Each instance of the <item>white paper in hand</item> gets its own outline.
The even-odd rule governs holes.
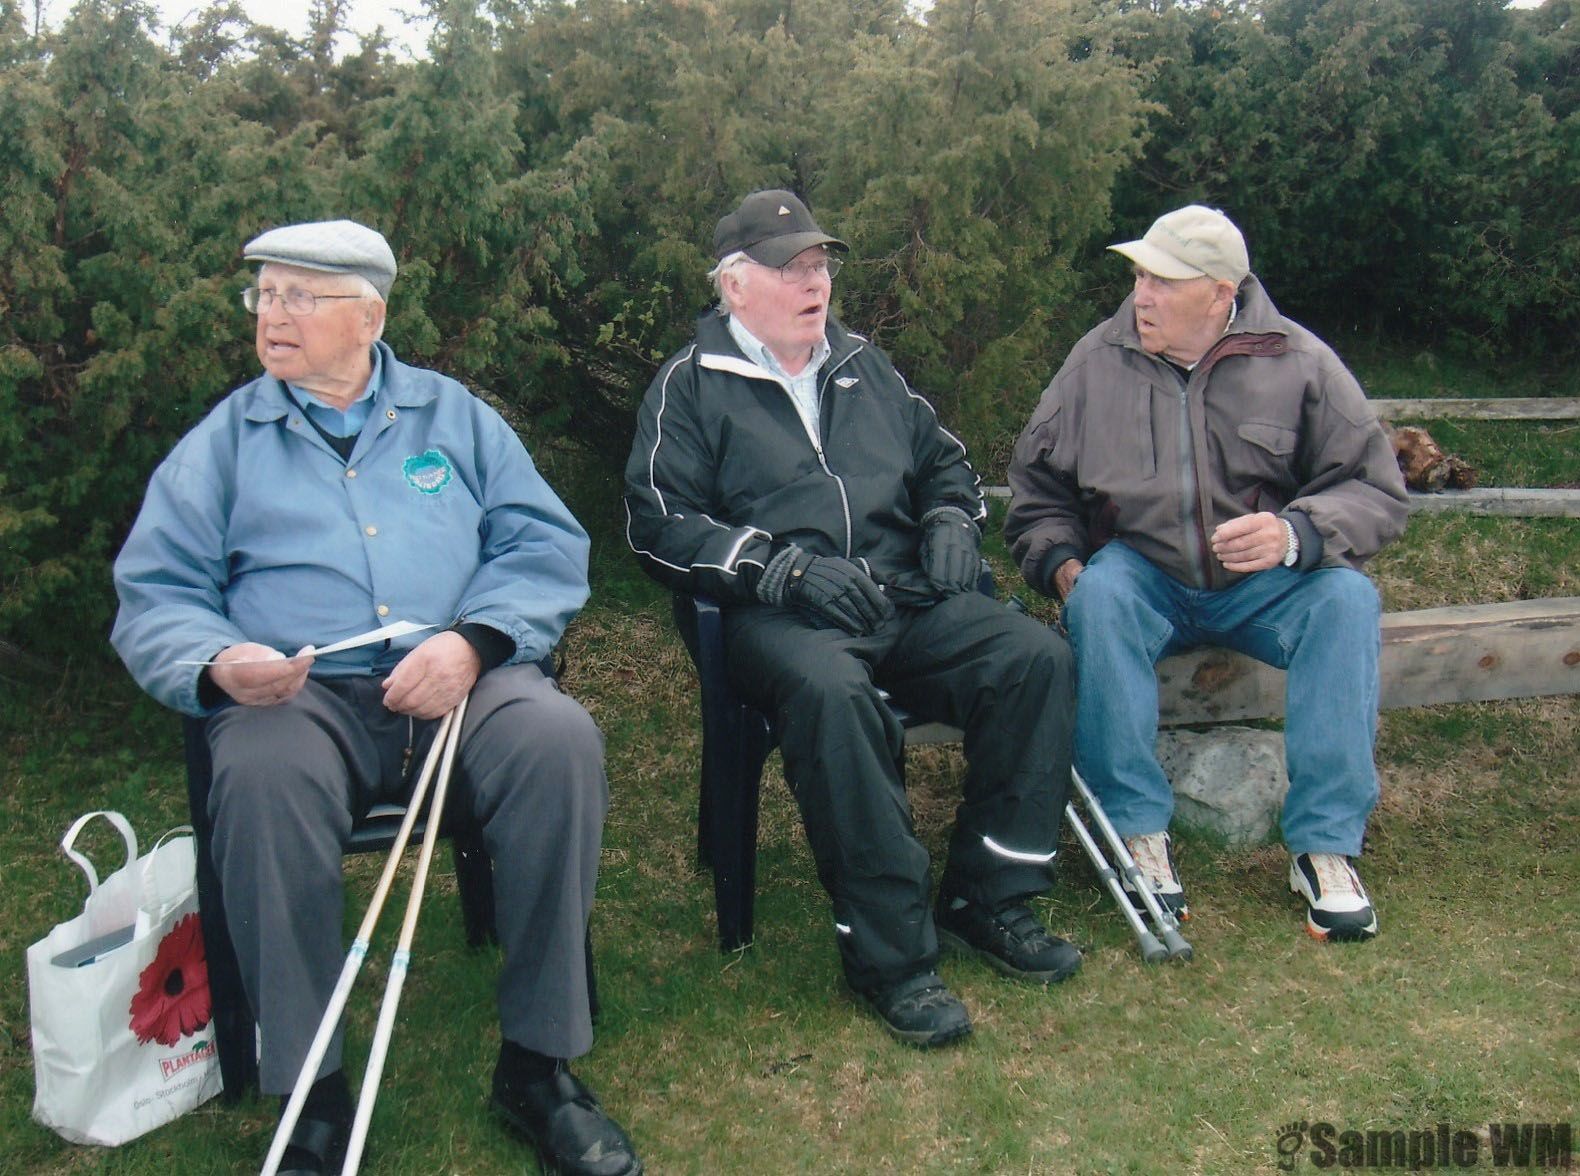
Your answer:
[[[434,624],[420,624],[407,621],[397,621],[379,628],[320,648],[310,644],[302,648],[295,656],[322,656],[378,642],[392,640],[413,633],[435,628]],[[226,664],[246,664],[282,659],[284,655],[274,650],[270,656],[229,660]],[[181,665],[211,666],[219,663],[212,660],[204,661],[181,660],[174,663]]]

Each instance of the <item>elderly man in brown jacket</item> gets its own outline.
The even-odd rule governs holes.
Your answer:
[[[1194,205],[1161,216],[1141,239],[1111,247],[1134,263],[1134,289],[1112,318],[1093,329],[1072,350],[1018,441],[1008,476],[1013,496],[1006,534],[1028,584],[1065,602],[1063,617],[1076,653],[1078,682],[1076,762],[1162,899],[1183,919],[1190,911],[1169,850],[1172,789],[1156,758],[1158,659],[1192,646],[1223,645],[1287,670],[1285,743],[1290,787],[1281,816],[1292,890],[1306,899],[1308,932],[1319,939],[1360,940],[1376,934],[1376,914],[1353,866],[1378,790],[1373,755],[1378,693],[1379,601],[1360,567],[1404,528],[1408,500],[1390,445],[1357,382],[1326,343],[1279,313],[1251,269],[1242,234],[1222,212]]]

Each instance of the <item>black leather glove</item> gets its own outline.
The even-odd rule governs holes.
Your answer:
[[[964,511],[951,507],[939,507],[925,514],[919,554],[922,570],[932,584],[947,596],[975,590],[980,576],[980,532]]]
[[[870,577],[856,564],[843,558],[812,556],[791,544],[772,559],[758,582],[757,595],[767,603],[798,608],[856,635],[870,634],[894,614],[894,606]]]

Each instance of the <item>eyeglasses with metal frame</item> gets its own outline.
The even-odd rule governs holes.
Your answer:
[[[843,259],[836,256],[826,254],[811,261],[801,261],[793,260],[780,267],[778,271],[782,281],[788,284],[803,282],[814,274],[826,273],[830,280],[837,276],[843,265]]]
[[[281,300],[287,313],[295,317],[311,316],[320,301],[352,299],[363,299],[365,294],[316,294],[303,288],[292,288],[280,293],[271,288],[248,287],[241,292],[242,300],[246,310],[256,315],[266,312],[277,298]]]

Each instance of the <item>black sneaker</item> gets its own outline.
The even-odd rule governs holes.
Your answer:
[[[1073,975],[1081,966],[1081,952],[1068,942],[1050,934],[1026,904],[1016,902],[994,911],[980,904],[963,899],[940,897],[936,911],[936,924],[941,941],[959,951],[977,954],[1000,973],[1017,979],[1045,984],[1061,981]]]
[[[1360,941],[1373,938],[1377,934],[1378,923],[1371,902],[1350,860],[1343,855],[1328,853],[1301,853],[1290,856],[1289,888],[1304,898],[1307,904],[1307,931],[1314,938],[1325,941]]]
[[[1168,833],[1161,832],[1125,838],[1125,844],[1137,867],[1150,883],[1154,894],[1162,908],[1170,912],[1180,923],[1190,919],[1190,909],[1172,857],[1171,839]],[[1145,914],[1145,903],[1130,877],[1121,877],[1123,889],[1138,912]]]
[[[938,975],[927,971],[887,988],[858,994],[883,1022],[886,1029],[897,1040],[924,1048],[938,1046],[963,1038],[971,1033],[972,1027],[966,1008],[948,989]]]

